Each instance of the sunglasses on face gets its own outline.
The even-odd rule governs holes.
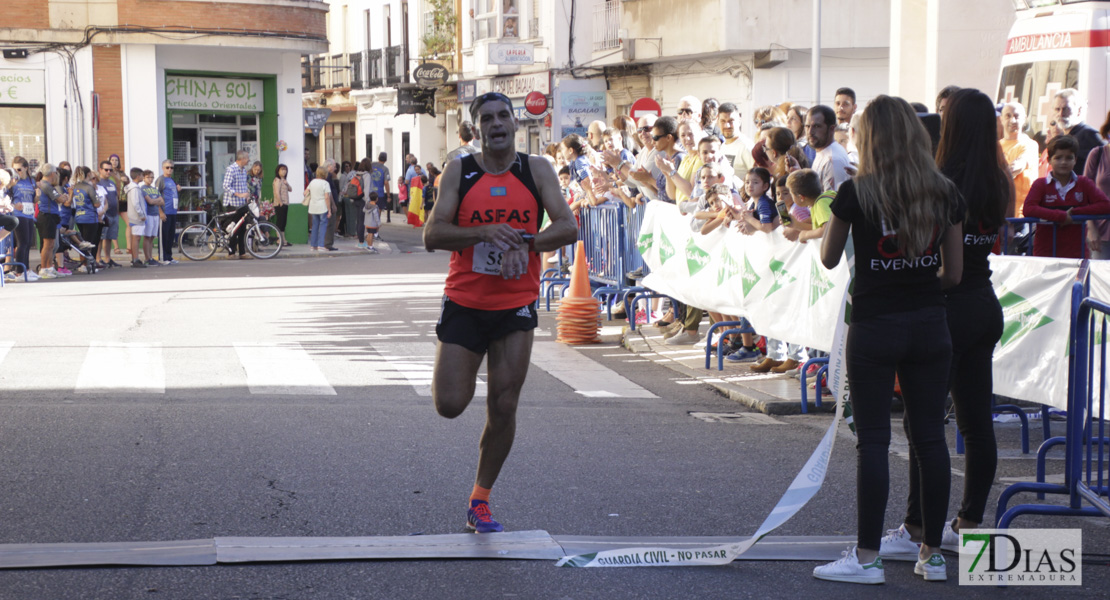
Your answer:
[[[671,134],[661,134],[659,135],[652,135],[652,139],[655,141],[658,141],[663,138]]]
[[[688,108],[681,108],[677,110],[679,115],[687,114],[691,115],[695,112],[692,109]]]
[[[647,133],[651,131],[651,127],[645,127],[647,126],[638,128],[638,132],[641,133]]]

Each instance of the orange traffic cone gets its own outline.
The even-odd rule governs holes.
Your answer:
[[[557,311],[557,341],[569,344],[579,344],[596,343],[600,341],[598,334],[601,324],[600,300],[592,298],[584,246],[582,242],[577,242],[575,261],[571,268],[571,284],[566,296],[561,301]]]

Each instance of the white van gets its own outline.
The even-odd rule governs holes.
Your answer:
[[[1001,102],[1016,100],[1024,105],[1028,114],[1027,133],[1043,146],[1045,129],[1053,117],[1052,105],[1055,92],[1065,88],[1076,88],[1088,100],[1085,122],[1097,129],[1104,123],[1110,108],[1110,89],[1107,82],[1110,45],[1110,1],[1070,0],[1014,0],[1018,18],[1011,28],[1002,62],[997,100]]]

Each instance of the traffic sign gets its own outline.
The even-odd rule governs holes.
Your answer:
[[[652,114],[658,117],[662,117],[662,109],[659,103],[654,99],[646,97],[642,97],[633,103],[630,110],[630,116],[635,120],[645,115]]]

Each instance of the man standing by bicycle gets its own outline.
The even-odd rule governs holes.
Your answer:
[[[225,172],[222,186],[223,196],[223,205],[225,210],[236,209],[234,214],[231,218],[231,225],[240,221],[245,215],[248,209],[247,203],[250,197],[247,174],[245,167],[249,161],[249,156],[248,152],[241,150],[236,153],[236,160],[228,166]],[[235,255],[238,249],[238,258],[242,259],[245,252],[244,236],[246,227],[239,227],[232,236],[229,255]]]
[[[488,352],[487,421],[481,437],[476,480],[468,503],[467,527],[478,533],[503,531],[489,511],[489,493],[513,444],[517,403],[528,370],[537,316],[541,252],[551,251],[577,240],[576,221],[561,194],[558,177],[546,159],[514,151],[516,126],[511,100],[500,93],[487,93],[475,99],[470,110],[481,131],[482,152],[449,162],[442,177],[440,194],[424,231],[425,248],[452,251],[441,315],[436,328],[438,341],[431,392],[438,414],[453,419],[464,411],[473,398],[479,366]],[[541,232],[538,228],[544,211],[550,216],[551,225]]]

